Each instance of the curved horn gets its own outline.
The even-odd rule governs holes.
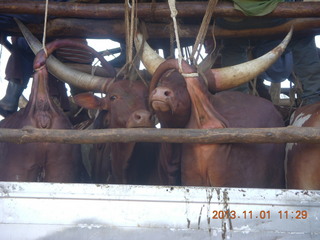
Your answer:
[[[230,89],[250,81],[252,79],[268,69],[281,55],[284,51],[290,40],[292,35],[292,27],[289,32],[282,42],[276,47],[272,50],[264,55],[256,59],[240,64],[232,66],[221,68],[215,69],[211,69],[206,72],[208,83],[208,87],[210,91],[220,91]]]
[[[94,56],[99,59],[103,68],[107,70],[107,71],[111,76],[109,77],[115,77],[116,75],[116,71],[114,67],[106,61],[106,59],[100,54],[92,48],[89,46],[79,42],[74,41],[71,39],[58,39],[46,44],[46,47],[47,53],[42,49],[38,52],[37,56],[37,62],[38,66],[35,66],[35,68],[42,67],[45,63],[47,58],[47,54],[49,57],[53,52],[59,48],[64,47],[71,47],[71,48],[75,47],[79,49],[82,49],[86,51],[91,53]]]
[[[135,41],[135,45],[138,50],[137,49],[138,53],[142,46],[143,46],[141,59],[148,72],[152,75],[153,75],[156,70],[161,63],[165,61],[165,59],[159,56],[149,45],[146,41],[143,41],[143,36],[141,33],[137,33],[134,40]]]
[[[50,73],[57,77],[57,78],[70,84],[85,90],[92,91],[105,92],[106,87],[113,78],[106,78],[93,76],[89,74],[84,73],[68,67],[62,63],[53,56],[49,56],[46,62],[46,64]],[[30,31],[24,26],[24,24],[17,19],[15,19],[20,29],[28,43],[35,55],[42,49],[42,45],[38,39],[34,37]]]

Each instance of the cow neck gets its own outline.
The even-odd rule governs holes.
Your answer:
[[[210,100],[211,95],[206,88],[205,90],[203,85],[197,77],[185,77],[188,93],[189,93],[192,105],[192,111],[190,120],[188,125],[192,128],[206,129],[225,128],[227,127],[227,120],[218,113],[214,108]],[[190,126],[193,125],[195,121],[196,126]]]
[[[45,66],[37,69],[33,79],[32,90],[28,104],[26,108],[26,112],[31,115],[30,117],[35,120],[36,126],[38,128],[51,128],[52,124],[52,113],[57,111],[57,108],[52,101],[49,96],[48,91],[49,93],[48,86],[48,73]]]

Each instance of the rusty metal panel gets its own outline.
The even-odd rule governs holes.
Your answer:
[[[104,239],[140,239],[166,240],[171,239],[260,239],[320,239],[320,191],[290,190],[234,188],[178,187],[156,186],[73,184],[30,183],[0,182],[0,233],[1,239],[21,240],[38,239],[48,240],[59,239],[95,240]]]

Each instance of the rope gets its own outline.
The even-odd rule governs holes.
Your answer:
[[[217,40],[216,40],[214,32],[215,28],[215,20],[212,25],[211,34],[212,34],[213,44],[213,48],[211,52],[215,51],[217,47]]]
[[[178,32],[178,27],[176,19],[177,13],[178,13],[175,6],[175,0],[168,0],[169,7],[171,12],[171,17],[173,20],[174,27],[174,31],[176,39],[178,52],[178,61],[180,72],[184,72],[182,70],[182,63],[181,65],[182,60],[182,56],[180,44]]]
[[[171,12],[171,18],[173,19],[174,31],[176,39],[178,52],[178,58],[179,72],[185,77],[198,77],[198,73],[183,73],[182,66],[182,53],[179,38],[178,31],[178,27],[176,19],[177,13],[178,13],[175,6],[175,0],[168,0],[169,7]]]
[[[45,44],[46,46],[46,34],[47,22],[48,12],[48,8],[49,0],[46,0],[45,14],[44,21],[43,39],[42,41],[43,47],[46,57],[48,57],[48,55],[47,50]]]
[[[174,58],[175,54],[174,49],[174,33],[173,28],[174,30],[173,23],[172,23],[169,25],[170,29],[170,57]]]
[[[197,73],[182,73],[180,74],[184,77],[199,77],[199,74]]]
[[[137,15],[136,0],[132,0],[130,6],[129,0],[126,0],[125,22],[126,30],[126,47],[127,45],[126,52],[126,70],[127,68],[126,74],[129,75],[129,79],[133,81],[134,75],[129,73],[133,70],[135,70],[133,58],[133,52],[134,34],[137,28],[137,23],[136,18],[137,20]],[[130,17],[129,15],[130,12]]]
[[[125,24],[126,40],[126,63],[130,62],[129,61],[130,56],[129,45],[130,45],[129,43],[130,27],[129,13],[130,9],[129,8],[131,7],[129,1],[130,0],[126,0],[125,3]]]
[[[130,23],[129,38],[129,52],[130,50],[129,62],[132,62],[133,54],[132,50],[133,48],[133,41],[134,25],[134,21],[135,23],[134,18],[135,20],[134,15],[136,7],[135,4],[135,0],[132,0],[132,7]]]
[[[195,66],[200,54],[200,49],[198,50],[199,46],[199,44],[201,49],[202,43],[203,45],[204,38],[207,32],[213,13],[213,12],[218,1],[219,0],[210,0],[206,9],[206,12],[203,19],[193,48],[191,55],[192,61],[193,59],[193,63]],[[197,57],[195,59],[195,55],[197,51],[198,51],[198,53]]]

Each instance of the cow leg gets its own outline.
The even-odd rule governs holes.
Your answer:
[[[0,149],[2,156],[0,163],[0,181],[13,181],[34,182],[38,180],[39,173],[41,169],[39,163],[43,157],[40,151],[36,151],[36,147],[39,150],[40,146],[33,143],[27,144],[12,144],[7,143],[2,145]]]
[[[287,188],[292,189],[299,189],[320,190],[320,178],[319,171],[320,173],[319,157],[318,152],[319,154],[319,144],[303,144],[299,150],[294,152],[295,154],[288,160],[287,167],[287,172],[286,176],[287,180]]]
[[[181,173],[181,179],[182,185],[195,186],[216,186],[217,181],[210,179],[212,174],[209,168],[211,159],[206,156],[210,155],[214,155],[215,150],[217,145],[215,144],[206,145],[200,144],[184,144],[182,152]]]
[[[82,161],[80,147],[79,145],[65,144],[52,144],[52,147],[48,145],[47,160],[44,168],[45,172],[44,181],[47,182],[57,182],[68,183],[79,182],[81,181],[80,176],[80,169],[82,165]]]
[[[16,165],[18,164],[9,164],[7,167],[3,168],[0,172],[0,181],[9,181],[28,182],[37,182],[38,180],[39,173],[42,169],[37,165],[32,165],[31,167]]]

